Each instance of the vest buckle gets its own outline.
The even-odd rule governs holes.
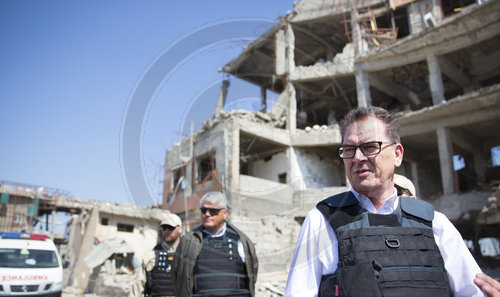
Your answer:
[[[400,241],[396,238],[391,236],[387,236],[385,240],[386,245],[390,248],[392,248],[394,249],[399,247],[400,245]]]

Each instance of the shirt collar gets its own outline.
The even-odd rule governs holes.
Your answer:
[[[168,242],[162,241],[161,244],[162,248],[168,252],[175,252],[177,246],[179,242],[180,241],[178,241],[172,245],[172,246],[167,243]]]
[[[396,188],[394,188],[394,192],[393,193],[384,203],[377,211],[368,197],[355,191],[352,187],[350,190],[354,195],[358,201],[359,201],[361,206],[367,210],[372,213],[383,214],[388,214],[393,213],[396,208],[398,207],[398,202],[399,202]]]
[[[215,234],[213,234],[204,229],[203,228],[203,233],[207,234],[208,237],[215,238],[223,236],[225,234],[227,227],[226,222],[224,222],[224,224],[222,228]]]

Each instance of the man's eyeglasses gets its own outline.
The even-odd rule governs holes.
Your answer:
[[[161,225],[162,230],[164,231],[169,230],[171,231],[175,229],[176,227],[177,226],[165,225]]]
[[[369,156],[376,155],[380,153],[382,148],[382,144],[388,144],[393,145],[397,143],[391,142],[371,141],[373,142],[368,142],[358,145],[346,145],[342,146],[337,149],[339,156],[343,159],[349,159],[354,157],[356,153],[358,147],[365,156]]]
[[[211,208],[201,207],[200,210],[202,215],[206,213],[208,211],[212,217],[213,216],[218,215],[221,210],[225,208]]]

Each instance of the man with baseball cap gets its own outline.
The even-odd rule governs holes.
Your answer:
[[[175,296],[174,289],[172,284],[171,271],[176,249],[180,241],[180,236],[182,232],[182,224],[181,219],[176,215],[171,213],[167,213],[160,223],[159,228],[159,233],[161,234],[159,242],[154,248],[152,252],[155,253],[148,253],[144,259],[146,275],[146,282],[144,292],[145,296]]]
[[[411,180],[402,175],[396,174],[394,174],[394,179],[393,177],[394,182],[394,186],[397,190],[398,196],[403,196],[416,197],[416,190]]]

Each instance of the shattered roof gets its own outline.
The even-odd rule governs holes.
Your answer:
[[[102,202],[86,200],[63,198],[59,198],[57,201],[57,207],[63,209],[67,209],[80,210],[84,209],[88,210],[96,208],[98,209],[100,213],[105,213],[122,216],[126,216],[131,218],[148,219],[161,221],[164,213],[169,211],[160,209],[155,207],[149,208],[142,207],[128,203],[119,203],[121,204],[106,202]]]

